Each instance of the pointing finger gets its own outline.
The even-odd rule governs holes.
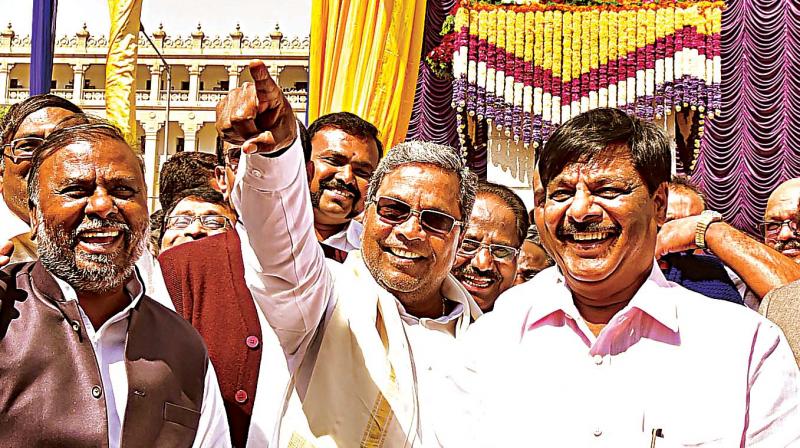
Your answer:
[[[267,108],[274,108],[280,96],[275,93],[280,93],[280,90],[270,75],[268,69],[262,60],[254,60],[249,63],[249,70],[254,82],[259,103],[260,108],[262,111]]]

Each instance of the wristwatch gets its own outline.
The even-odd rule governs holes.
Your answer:
[[[695,244],[700,249],[706,249],[705,235],[709,225],[715,222],[723,221],[723,216],[718,212],[710,210],[705,210],[699,215],[700,217],[697,223],[695,233]]]

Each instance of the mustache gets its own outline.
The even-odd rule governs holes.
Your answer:
[[[486,278],[495,281],[500,281],[501,279],[500,275],[494,271],[480,271],[476,269],[469,263],[466,263],[460,267],[459,267],[454,270],[453,275],[457,277],[467,275]]]
[[[800,240],[796,239],[791,239],[789,240],[776,242],[774,248],[780,252],[784,250],[791,249],[800,249]]]
[[[320,181],[319,186],[320,190],[330,190],[335,189],[344,190],[354,195],[354,202],[357,202],[360,197],[360,192],[354,185],[346,183],[336,178],[325,181]]]
[[[602,233],[604,232],[619,233],[621,229],[617,226],[613,225],[602,225],[599,223],[575,223],[569,222],[560,226],[560,227],[557,231],[558,236],[560,237],[572,235],[576,233]]]

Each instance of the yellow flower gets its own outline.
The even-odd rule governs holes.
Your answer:
[[[601,11],[599,18],[599,28],[598,33],[599,49],[598,53],[599,57],[599,64],[604,65],[608,64],[609,56],[608,48],[609,46],[609,13],[606,11]]]
[[[531,12],[525,13],[525,34],[526,38],[525,47],[525,61],[528,62],[533,61],[535,65],[541,65],[542,61],[541,49],[542,43],[538,36],[539,36],[538,29],[541,24],[538,17],[538,14]]]
[[[619,13],[609,12],[607,16],[607,38],[608,44],[607,53],[608,60],[613,61],[618,58],[617,48],[618,32],[618,19]]]
[[[562,82],[567,82],[571,80],[572,49],[572,23],[573,13],[568,11],[563,14],[563,41],[561,78]]]
[[[591,39],[591,35],[592,11],[587,11],[582,14],[581,29],[581,38],[585,45],[582,45],[581,54],[581,73],[589,73],[591,66],[591,55],[593,46]]]
[[[516,39],[515,42],[515,48],[514,52],[516,57],[520,59],[524,59],[525,53],[525,42],[526,38],[525,31],[525,13],[517,13],[515,27],[516,25],[515,34]],[[519,82],[523,81],[520,78]]]

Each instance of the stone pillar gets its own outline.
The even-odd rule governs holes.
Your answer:
[[[81,52],[86,53],[88,45],[88,41],[90,34],[88,31],[86,23],[84,23],[82,29],[76,33],[76,41],[77,47]]]
[[[282,38],[283,38],[283,34],[280,30],[279,24],[276,24],[275,29],[270,35],[270,44],[269,48],[276,51],[280,50]]]
[[[88,65],[76,64],[71,66],[73,71],[73,102],[76,104],[81,104],[83,99],[82,98],[85,71],[88,69]]]
[[[198,101],[199,97],[199,92],[200,76],[204,68],[205,67],[197,64],[194,64],[190,66],[188,71],[189,75],[189,101]]]
[[[196,140],[197,134],[202,124],[193,120],[196,118],[194,112],[189,112],[188,117],[189,121],[180,121],[179,124],[184,133],[184,151],[189,152],[197,152],[197,142]]]
[[[272,64],[268,66],[268,70],[270,75],[275,82],[277,84],[280,86],[279,80],[279,76],[285,67],[280,67],[276,64]],[[280,87],[283,88],[283,86]]]
[[[155,210],[158,194],[155,187],[157,183],[158,179],[159,156],[157,147],[158,141],[157,137],[158,131],[161,127],[161,123],[156,120],[156,112],[150,112],[146,121],[142,122],[142,126],[145,132],[145,145],[144,149],[145,172],[145,181],[147,186],[148,206],[151,212]]]
[[[156,101],[160,100],[161,80],[161,76],[163,69],[162,65],[157,64],[149,66],[151,86],[150,91],[150,101],[156,102]]]
[[[0,102],[4,103],[8,103],[10,73],[15,64],[2,61],[0,64]]]
[[[13,30],[11,22],[9,22],[7,28],[0,33],[0,49],[10,52],[13,46],[12,44],[15,36],[15,32]]]
[[[202,49],[203,45],[203,40],[205,35],[201,28],[201,24],[199,22],[196,31],[191,34],[192,38],[192,48],[196,50]]]
[[[239,76],[242,68],[237,65],[230,66],[226,66],[229,78],[228,80],[229,84],[229,89],[231,90],[237,88],[239,84]]]
[[[232,44],[232,49],[236,50],[241,51],[243,36],[243,32],[242,34],[240,30],[240,26],[237,22],[236,28],[234,32],[230,33]]]

